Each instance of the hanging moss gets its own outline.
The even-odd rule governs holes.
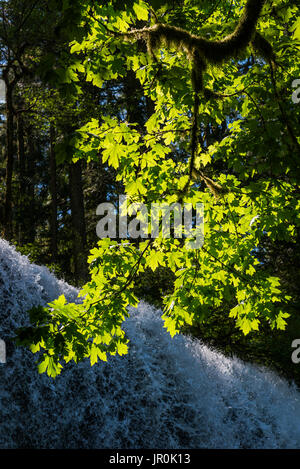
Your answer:
[[[184,52],[192,64],[191,79],[194,95],[194,105],[191,144],[191,152],[189,174],[189,180],[184,190],[188,188],[191,179],[202,179],[214,196],[218,198],[224,189],[209,178],[201,171],[196,170],[194,166],[198,137],[198,128],[199,94],[202,93],[206,99],[221,99],[226,96],[220,95],[204,87],[203,73],[209,64],[221,64],[227,60],[238,56],[244,49],[250,45],[271,64],[275,64],[275,56],[271,44],[256,31],[256,26],[266,0],[248,0],[246,4],[239,22],[233,32],[222,39],[214,41],[191,33],[179,27],[158,23],[152,26],[133,30],[122,35],[127,40],[145,40],[149,55],[158,62],[155,52],[163,47],[172,48],[180,52]]]
[[[260,33],[256,32],[255,36],[251,42],[251,44],[255,50],[260,55],[268,62],[274,64],[272,65],[276,65],[276,57],[272,46],[267,39],[263,37]]]
[[[158,23],[153,26],[148,28],[136,29],[126,33],[124,36],[128,41],[133,38],[138,39],[143,39],[146,41],[149,53],[153,56],[156,50],[164,46],[185,52],[189,59],[201,65],[205,63],[219,64],[233,57],[238,56],[240,52],[248,46],[253,39],[255,45],[265,54],[271,56],[273,52],[270,44],[258,34],[255,30],[258,20],[265,2],[265,0],[248,0],[243,12],[241,19],[233,32],[221,40],[213,41],[200,36],[195,35],[181,28],[162,23]]]

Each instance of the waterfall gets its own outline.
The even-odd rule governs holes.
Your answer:
[[[47,268],[32,264],[5,241],[0,240],[0,338],[6,342],[6,363],[0,363],[0,448],[137,448],[183,449],[205,448],[300,448],[300,395],[296,387],[267,369],[232,358],[228,358],[204,345],[201,341],[181,335],[171,338],[163,327],[161,312],[142,301],[136,309],[131,309],[131,316],[125,323],[126,334],[130,340],[129,354],[121,357],[110,357],[107,363],[100,362],[91,367],[88,360],[77,365],[69,363],[55,380],[38,374],[35,363],[36,357],[28,350],[15,346],[10,339],[16,328],[28,324],[27,310],[34,305],[45,304],[63,294],[73,302],[77,296],[77,290],[54,276]]]

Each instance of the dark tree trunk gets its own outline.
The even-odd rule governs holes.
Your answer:
[[[51,242],[51,255],[53,262],[57,261],[58,248],[57,233],[58,228],[57,217],[57,186],[56,163],[56,157],[54,148],[55,142],[55,130],[53,125],[51,122],[50,127],[50,182],[51,206],[50,222]]]
[[[134,123],[138,123],[142,129],[144,124],[147,119],[145,112],[145,107],[141,99],[143,95],[143,89],[140,82],[136,77],[134,72],[130,70],[127,74],[126,79],[124,82],[124,91],[126,103],[127,114],[127,118],[128,122]]]
[[[71,163],[69,167],[70,185],[71,203],[72,225],[73,247],[75,278],[78,284],[86,281],[88,274],[86,248],[86,235],[85,216],[83,192],[82,181],[82,173],[81,160],[76,163]]]
[[[13,87],[7,76],[4,76],[6,87],[6,176],[5,180],[6,186],[5,192],[4,213],[4,235],[6,239],[10,240],[12,237],[12,183],[14,160],[14,126],[13,103]]]
[[[18,240],[20,245],[23,244],[26,231],[26,227],[24,223],[24,219],[26,203],[26,191],[25,168],[25,156],[24,133],[24,124],[22,116],[20,112],[17,117],[17,132],[18,154],[18,162],[19,184],[19,190],[18,207],[19,205],[18,213],[19,217],[18,218]]]
[[[24,219],[26,227],[26,243],[34,243],[36,235],[36,228],[37,224],[36,215],[35,188],[34,177],[36,169],[35,165],[36,163],[37,150],[37,146],[36,141],[34,137],[31,133],[32,129],[30,129],[28,135],[28,146],[29,152],[28,156],[26,160],[27,163],[26,168],[26,201],[24,205],[25,215]]]

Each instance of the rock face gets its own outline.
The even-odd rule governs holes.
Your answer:
[[[24,349],[14,347],[10,340],[15,328],[28,324],[26,311],[34,305],[43,304],[63,294],[73,302],[78,294],[76,289],[57,279],[44,267],[33,265],[5,241],[0,240],[0,337],[7,344],[7,360],[5,364],[0,363],[0,448],[227,448],[300,448],[300,402],[298,390],[265,369],[244,363],[235,358],[230,359],[209,349],[200,342],[183,336],[170,337],[163,329],[159,311],[142,302],[126,322],[125,328],[130,341],[130,353],[124,357],[113,357],[106,363],[99,363],[91,367],[89,363],[69,364],[55,381],[37,373],[34,354]]]

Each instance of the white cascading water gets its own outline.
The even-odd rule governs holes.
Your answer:
[[[300,448],[300,395],[298,390],[272,372],[213,351],[199,341],[183,336],[170,337],[163,327],[159,311],[142,302],[124,325],[130,341],[130,353],[123,357],[111,357],[106,364],[101,362],[91,367],[88,361],[78,364],[68,364],[61,375],[54,380],[38,374],[35,363],[36,357],[29,351],[22,348],[15,348],[9,339],[16,328],[28,324],[26,311],[34,305],[43,304],[63,294],[73,302],[77,295],[76,289],[57,279],[46,268],[34,265],[5,241],[0,240],[0,338],[7,342],[7,364],[0,364],[0,448],[123,448],[182,449],[205,448]]]

